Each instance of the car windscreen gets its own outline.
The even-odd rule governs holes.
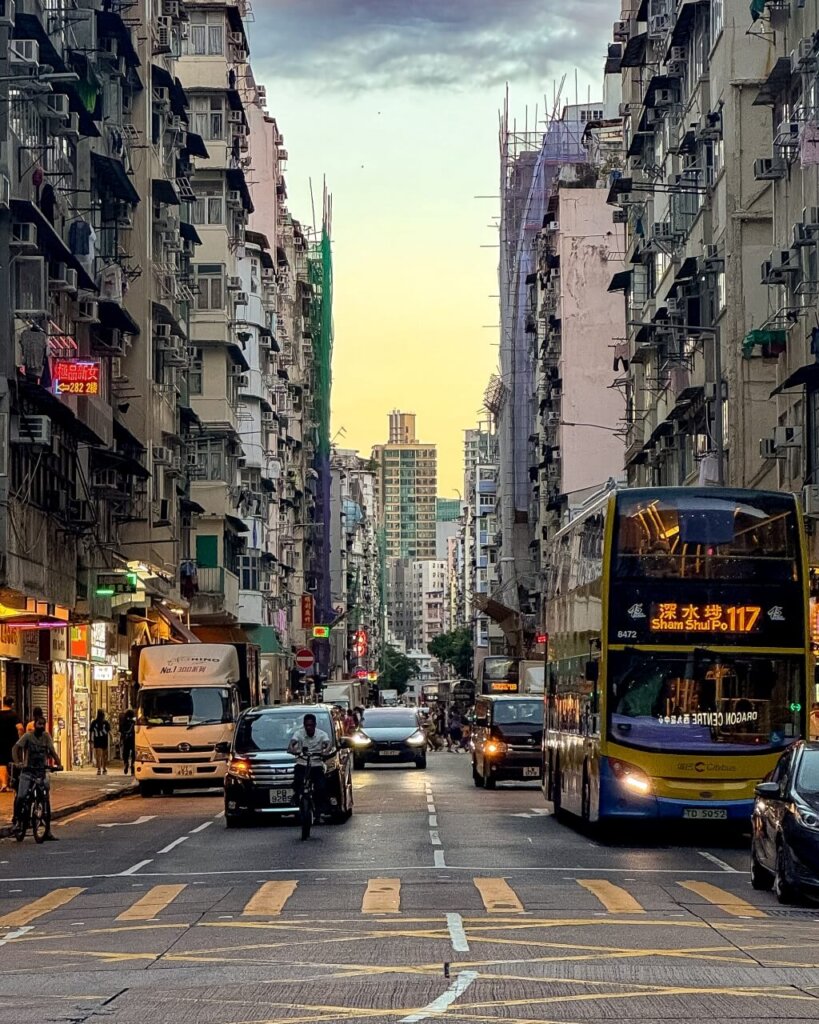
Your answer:
[[[542,726],[544,718],[543,701],[504,701],[496,703],[493,712],[493,723],[501,725],[509,725],[514,724],[521,725]]]
[[[174,688],[151,687],[140,690],[137,703],[138,721],[140,725],[155,726],[187,726],[230,723],[234,720],[231,692],[227,687],[204,687]]]
[[[295,713],[283,711],[272,712],[266,711],[244,713],[237,726],[234,747],[236,753],[241,754],[260,752],[286,751],[294,733],[303,726],[304,712]],[[333,744],[333,726],[326,712],[316,711],[317,730],[327,734]]]
[[[367,710],[363,715],[363,728],[393,728],[398,729],[405,728],[410,729],[417,726],[417,719],[414,712]]]
[[[802,755],[796,781],[796,792],[814,795],[819,794],[819,750],[805,750]]]

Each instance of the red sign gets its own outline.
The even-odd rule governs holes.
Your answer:
[[[304,629],[312,629],[314,625],[314,599],[312,595],[308,594],[303,594],[301,598],[301,627]]]
[[[313,666],[314,660],[314,656],[312,651],[306,648],[299,649],[295,656],[295,661],[296,665],[300,670],[305,671],[309,670]]]
[[[544,645],[548,643],[548,634],[543,633],[536,635],[536,643],[539,645]]]
[[[352,649],[355,656],[359,658],[365,657],[368,652],[368,642],[367,631],[364,629],[357,629],[354,633],[353,638]]]
[[[85,660],[89,657],[89,631],[88,626],[73,626],[69,628],[69,648],[68,655],[70,659]]]
[[[355,673],[356,678],[360,679],[369,678],[370,673],[365,669],[357,669]]]
[[[100,390],[100,361],[56,358],[52,362],[52,375],[54,395],[98,395]]]

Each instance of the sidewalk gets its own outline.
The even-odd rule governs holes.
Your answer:
[[[138,792],[134,777],[123,775],[122,763],[116,763],[108,768],[108,775],[97,776],[95,767],[86,767],[66,772],[52,773],[51,779],[52,820],[57,820],[83,809]],[[10,825],[14,793],[0,793],[0,838],[11,835]]]

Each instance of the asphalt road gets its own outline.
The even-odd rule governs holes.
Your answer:
[[[493,793],[473,788],[466,755],[431,754],[427,772],[393,766],[355,773],[356,812],[348,824],[320,827],[306,844],[286,823],[226,831],[218,794],[129,799],[100,806],[58,824],[59,844],[0,843],[0,1023],[112,1021],[116,1024],[221,1024],[451,1021],[455,1022],[694,1021],[802,1021],[819,1019],[819,908],[780,909],[771,895],[750,889],[745,844],[713,834],[636,836],[625,829],[614,845],[604,845],[552,819],[538,787],[501,785]]]

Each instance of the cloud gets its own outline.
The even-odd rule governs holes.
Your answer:
[[[544,83],[577,66],[601,76],[606,44],[616,12],[611,0],[368,0],[257,0],[250,36],[253,65],[280,79],[300,80],[348,92],[402,86],[422,88],[493,86],[529,78]]]

